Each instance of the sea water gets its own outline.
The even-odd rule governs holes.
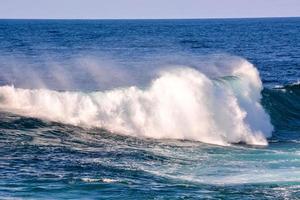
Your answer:
[[[265,19],[158,20],[0,20],[0,199],[294,199],[300,199],[300,86],[299,81],[300,69],[300,18],[273,18]]]

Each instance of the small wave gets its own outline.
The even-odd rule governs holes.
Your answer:
[[[296,82],[290,84],[284,85],[277,85],[273,88],[276,89],[300,89],[300,81],[296,81]]]
[[[95,178],[82,178],[80,179],[84,182],[96,182],[111,183],[116,182],[118,181],[114,179],[104,178],[99,179]]]
[[[223,68],[215,69],[215,77],[212,78],[202,71],[183,66],[175,66],[170,70],[163,71],[159,77],[153,80],[149,87],[145,89],[141,89],[135,86],[100,92],[60,92],[52,90],[42,89],[31,90],[5,86],[0,87],[0,110],[11,112],[22,115],[80,126],[104,128],[116,133],[139,137],[145,137],[161,139],[180,139],[191,140],[220,145],[229,145],[233,143],[245,143],[255,145],[267,145],[266,138],[271,136],[272,128],[269,117],[260,104],[262,85],[258,72],[254,66],[245,60]]]

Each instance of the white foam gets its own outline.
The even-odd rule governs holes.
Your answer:
[[[160,76],[152,82],[148,88],[142,89],[135,86],[107,91],[86,93],[82,92],[61,92],[44,89],[33,90],[16,88],[12,86],[0,86],[0,109],[5,111],[12,112],[22,115],[86,127],[102,127],[117,133],[140,137],[183,139],[193,140],[220,145],[228,145],[232,143],[244,142],[248,144],[261,145],[267,145],[266,137],[271,136],[272,128],[269,117],[265,112],[260,104],[262,85],[258,72],[254,66],[248,62],[243,60],[228,67],[219,69],[216,74],[220,77],[228,75],[238,77],[231,80],[222,79],[215,80],[200,71],[183,66],[178,66],[162,72]]]
[[[93,178],[82,178],[81,180],[85,182],[97,182],[112,183],[117,181],[117,180],[106,178],[99,179]]]

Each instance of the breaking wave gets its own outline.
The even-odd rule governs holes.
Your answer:
[[[154,79],[146,89],[135,86],[104,91],[86,92],[59,91],[44,89],[23,89],[6,85],[0,87],[0,107],[2,111],[15,113],[21,115],[80,126],[104,128],[116,133],[139,137],[194,140],[219,145],[229,145],[233,143],[244,143],[254,145],[267,145],[267,138],[271,136],[273,128],[268,115],[260,104],[261,98],[262,85],[257,69],[249,62],[243,60],[227,68],[214,69],[214,73],[208,73],[185,66],[173,66],[172,69],[162,71],[158,77]]]

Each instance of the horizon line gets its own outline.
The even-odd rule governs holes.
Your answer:
[[[290,18],[300,18],[300,16],[260,16],[256,17],[217,17],[197,18],[192,18],[194,17],[188,18],[0,18],[0,20],[212,20],[217,19],[221,20],[232,19],[263,19]]]

